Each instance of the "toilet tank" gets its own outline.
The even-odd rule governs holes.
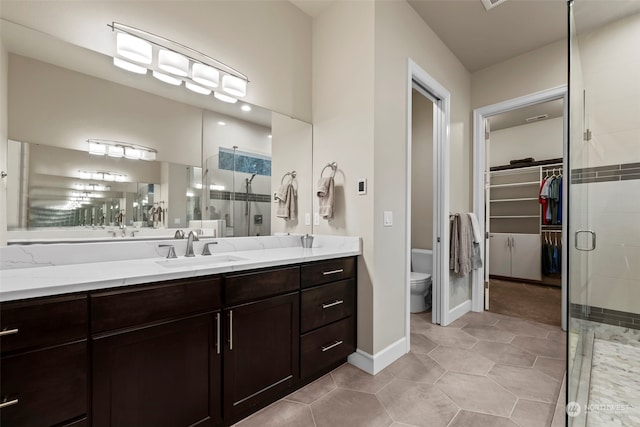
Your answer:
[[[432,274],[433,266],[433,251],[428,249],[413,248],[411,252],[411,271],[423,273]]]

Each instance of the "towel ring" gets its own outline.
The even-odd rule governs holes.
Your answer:
[[[283,184],[285,179],[287,176],[291,176],[291,180],[292,182],[294,178],[295,179],[297,174],[296,171],[291,171],[293,172],[288,172],[284,174],[281,180],[281,185]]]
[[[335,162],[330,162],[332,163],[327,163],[324,167],[321,172],[321,179],[323,176],[323,174],[326,168],[331,168],[332,170],[332,175],[330,176],[334,177],[337,169],[337,163]]]

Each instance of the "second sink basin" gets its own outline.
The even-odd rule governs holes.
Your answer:
[[[177,268],[193,266],[204,266],[228,263],[238,261],[243,261],[248,259],[230,255],[216,255],[214,256],[198,256],[189,258],[167,259],[155,262],[159,265],[166,268]]]

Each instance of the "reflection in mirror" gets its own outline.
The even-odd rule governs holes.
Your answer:
[[[176,228],[192,228],[211,236],[267,235],[280,232],[311,233],[311,224],[276,217],[273,196],[280,184],[280,177],[288,171],[297,170],[298,212],[311,212],[311,125],[243,102],[232,105],[173,86],[166,85],[148,75],[133,75],[113,66],[110,57],[51,38],[44,34],[3,20],[0,29],[8,53],[8,115],[9,153],[13,170],[8,181],[8,243],[81,239],[172,237]],[[157,152],[155,161],[89,154],[88,139],[105,139],[149,148]]]

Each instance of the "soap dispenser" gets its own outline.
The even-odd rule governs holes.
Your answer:
[[[304,235],[306,236],[301,236],[302,247],[305,248],[312,248],[313,242],[314,237],[308,234]]]

